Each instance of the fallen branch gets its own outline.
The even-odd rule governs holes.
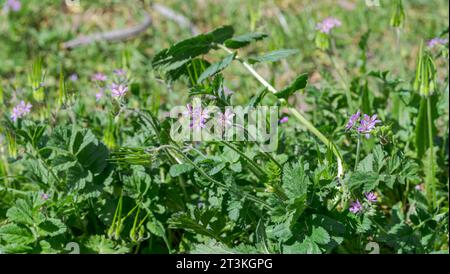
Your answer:
[[[192,34],[197,35],[201,33],[198,29],[188,18],[166,6],[156,3],[152,4],[152,8],[162,16],[175,22],[182,27],[190,29]]]
[[[134,37],[145,31],[149,27],[151,26],[152,22],[152,18],[148,13],[144,13],[144,18],[143,22],[139,25],[128,28],[121,29],[104,32],[95,33],[90,35],[82,36],[78,37],[74,39],[63,43],[61,46],[64,49],[69,49],[77,47],[94,43],[100,41],[120,41],[129,39]]]

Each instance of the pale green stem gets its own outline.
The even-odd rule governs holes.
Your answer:
[[[431,105],[431,99],[429,95],[427,98],[427,112],[428,126],[429,148],[429,159],[431,170],[431,179],[432,183],[431,186],[427,186],[427,188],[431,188],[431,199],[432,199],[431,203],[434,209],[436,202],[436,182],[434,172],[434,154],[432,126]]]
[[[356,171],[359,163],[360,153],[361,137],[360,133],[359,135],[358,133],[357,144],[356,158],[355,160],[354,171]]]

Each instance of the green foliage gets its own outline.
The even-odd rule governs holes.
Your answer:
[[[147,9],[137,3],[107,4],[86,2],[79,9],[92,12],[77,29],[72,26],[71,11],[27,1],[18,13],[4,12],[0,26],[0,118],[0,253],[57,253],[146,254],[150,253],[293,254],[370,253],[369,246],[378,245],[380,253],[448,253],[448,78],[445,66],[448,62],[448,45],[419,46],[417,42],[434,37],[448,38],[448,5],[447,1],[395,1],[374,10],[361,3],[349,10],[315,1],[312,12],[299,17],[303,7],[314,3],[308,0],[300,6],[283,1],[261,5],[253,1],[243,8],[239,1],[203,1],[181,5],[187,14],[175,23],[153,10],[154,22],[148,32],[120,41],[101,41],[64,51],[58,44],[74,37],[134,23],[121,19],[122,14],[134,19],[141,16],[128,13]],[[176,141],[170,131],[177,119],[169,115],[175,106],[186,106],[192,98],[199,98],[203,107],[214,107],[223,114],[228,107],[255,108],[259,106],[279,107],[276,121],[276,150],[264,151],[261,144],[251,141]],[[350,130],[346,125],[351,115],[358,111],[381,120],[367,134],[361,131],[363,115]],[[324,33],[317,30],[316,24],[329,15],[342,22],[338,32]],[[16,120],[12,111],[22,100],[33,106]],[[128,87],[123,96],[112,97],[113,82]],[[105,82],[91,78],[99,71],[107,76]],[[214,123],[214,112],[204,120]],[[198,30],[212,30],[191,37]],[[244,115],[244,126],[252,118]]]

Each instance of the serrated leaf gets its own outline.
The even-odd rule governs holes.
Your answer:
[[[349,180],[349,188],[353,190],[356,189],[362,189],[363,192],[367,192],[371,191],[376,188],[379,182],[379,174],[374,172],[361,172],[357,171],[352,174]]]
[[[252,42],[264,39],[265,38],[269,36],[265,33],[261,33],[257,32],[255,33],[249,33],[231,38],[225,41],[225,45],[229,48],[236,49],[244,47],[248,45]]]
[[[288,99],[288,97],[295,93],[297,91],[306,87],[308,80],[308,74],[305,73],[296,78],[289,86],[280,91],[276,93],[275,94],[276,97],[281,98]]]
[[[213,76],[229,66],[234,59],[236,54],[234,53],[226,56],[225,58],[220,61],[216,63],[211,64],[199,77],[196,83],[200,83],[206,79]]]
[[[303,163],[300,161],[292,165],[286,164],[284,165],[283,172],[282,183],[282,187],[286,194],[289,199],[297,199],[306,196],[309,183],[310,183],[309,178],[305,173]]]
[[[129,252],[129,248],[128,247],[119,245],[114,242],[110,239],[106,239],[104,235],[93,235],[92,237],[91,235],[85,246],[89,249],[89,251],[100,254],[123,254]]]
[[[330,236],[326,230],[324,228],[320,227],[315,227],[315,225],[312,229],[312,233],[311,234],[310,239],[315,242],[315,243],[324,245],[330,242]]]
[[[28,201],[21,199],[20,199],[16,201],[15,206],[11,207],[7,212],[7,217],[12,221],[20,224],[24,224],[32,226],[36,223],[33,217],[33,210],[32,206]]]
[[[153,68],[158,68],[171,65],[175,63],[180,62],[180,67],[185,60],[189,60],[201,55],[208,53],[215,45],[215,43],[223,43],[226,39],[231,38],[234,32],[233,28],[230,26],[224,26],[213,31],[205,34],[201,34],[177,43],[168,48],[161,51],[153,58],[152,62]]]
[[[28,228],[14,224],[8,224],[1,227],[0,228],[0,239],[1,239],[6,242],[12,244],[22,245],[26,245],[31,243],[34,242],[34,237],[32,233]]]
[[[240,212],[243,207],[242,204],[242,202],[237,200],[231,200],[233,201],[229,202],[227,209],[229,218],[233,221],[237,221],[240,215]]]
[[[63,223],[58,219],[52,218],[50,218],[38,225],[39,231],[39,235],[44,237],[49,236],[53,237],[61,234],[65,233],[67,229],[64,223]]]

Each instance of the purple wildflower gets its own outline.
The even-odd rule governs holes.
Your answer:
[[[191,103],[186,105],[187,109],[183,114],[191,119],[190,128],[197,129],[205,128],[205,123],[206,121],[209,117],[209,111],[205,109],[204,108],[203,110],[201,106],[196,107],[192,107]]]
[[[360,125],[357,130],[361,133],[364,134],[365,134],[366,138],[369,138],[370,136],[370,132],[375,128],[376,124],[381,122],[382,121],[377,119],[377,115],[375,114],[372,116],[370,116],[366,114],[365,113],[362,120],[361,118]]]
[[[279,121],[280,124],[287,123],[289,119],[287,116],[283,116],[285,117],[282,117]]]
[[[94,74],[91,79],[93,80],[91,81],[98,81],[103,82],[107,80],[107,76],[104,74],[100,72],[98,72]]]
[[[228,88],[224,86],[223,89],[224,94],[227,96],[229,96],[233,94],[234,92]]]
[[[14,122],[19,118],[23,117],[24,116],[28,113],[30,112],[32,106],[30,103],[26,103],[22,100],[19,104],[14,107],[12,111],[11,118]]]
[[[18,0],[7,0],[5,4],[3,9],[7,12],[7,11],[11,10],[15,12],[19,11],[21,8],[21,2]]]
[[[70,81],[75,82],[78,80],[78,75],[75,73],[71,74],[69,77]]]
[[[122,69],[114,69],[114,71],[113,71],[115,75],[120,76],[124,76],[126,75],[126,71]]]
[[[347,130],[351,129],[358,120],[360,118],[360,114],[361,114],[359,110],[354,114],[352,115],[351,116],[346,126],[346,130]]]
[[[358,199],[356,201],[351,203],[351,207],[349,208],[350,212],[354,213],[355,214],[361,211],[362,211],[363,208],[361,204]]]
[[[96,93],[95,98],[96,96],[96,101],[102,100],[100,99],[103,98],[104,94],[104,90],[102,89],[101,89]]]
[[[432,48],[439,45],[446,45],[448,42],[449,41],[448,38],[443,38],[437,37],[432,39],[427,42],[427,47],[431,49]]]
[[[46,193],[41,193],[41,195],[40,196],[42,200],[48,200],[50,197],[50,195]]]
[[[111,90],[112,96],[116,98],[124,96],[125,94],[128,90],[128,86],[120,84],[113,83],[111,87]]]
[[[338,27],[342,25],[341,21],[333,17],[328,17],[321,22],[316,25],[316,29],[323,33],[324,33],[328,34],[333,28]]]
[[[228,128],[228,127],[233,125],[233,119],[235,115],[230,109],[226,109],[224,113],[218,112],[219,117],[217,121],[219,125],[223,128]]]
[[[365,196],[368,201],[372,203],[378,202],[377,201],[378,198],[376,193],[372,192],[367,192],[369,193],[365,193]]]

